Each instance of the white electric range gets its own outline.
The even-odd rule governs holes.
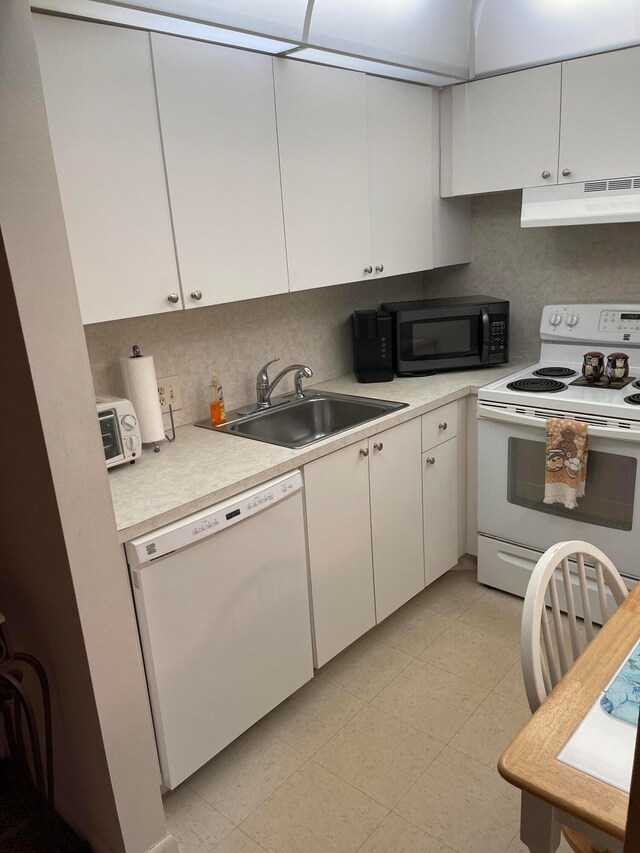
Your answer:
[[[480,582],[524,596],[529,576],[541,553],[557,541],[584,540],[602,548],[632,585],[640,574],[640,305],[581,304],[545,306],[540,327],[541,344],[540,363],[479,389],[478,411],[478,577]],[[589,453],[585,494],[573,510],[543,503],[545,462],[545,427],[547,417],[573,418],[588,423]],[[624,388],[582,386],[583,353],[595,350],[605,354],[622,351],[629,355],[629,378]]]

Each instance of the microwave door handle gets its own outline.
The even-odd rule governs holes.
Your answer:
[[[482,307],[481,311],[482,319],[482,340],[481,363],[484,364],[488,363],[489,359],[490,329],[490,324],[489,313],[486,307]]]

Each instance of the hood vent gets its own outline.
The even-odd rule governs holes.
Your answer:
[[[583,183],[574,183],[524,189],[521,219],[521,227],[535,227],[640,221],[640,175],[630,177],[593,180]]]

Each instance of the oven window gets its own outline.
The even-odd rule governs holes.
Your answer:
[[[479,316],[475,314],[471,317],[459,317],[407,322],[401,323],[399,328],[400,358],[406,361],[424,361],[475,356],[479,356]]]
[[[105,456],[105,460],[108,461],[120,455],[121,451],[116,415],[112,409],[107,411],[99,412],[98,416]]]
[[[569,510],[558,504],[543,504],[544,488],[545,456],[545,442],[510,437],[508,444],[508,502],[544,513],[594,525],[623,530],[632,530],[637,462],[634,457],[589,450],[585,495],[578,500],[578,508]]]

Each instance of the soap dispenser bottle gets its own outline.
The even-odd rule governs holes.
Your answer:
[[[217,426],[226,422],[226,418],[223,393],[223,389],[215,372],[212,376],[210,390],[211,394],[210,399],[210,413],[212,426]]]

